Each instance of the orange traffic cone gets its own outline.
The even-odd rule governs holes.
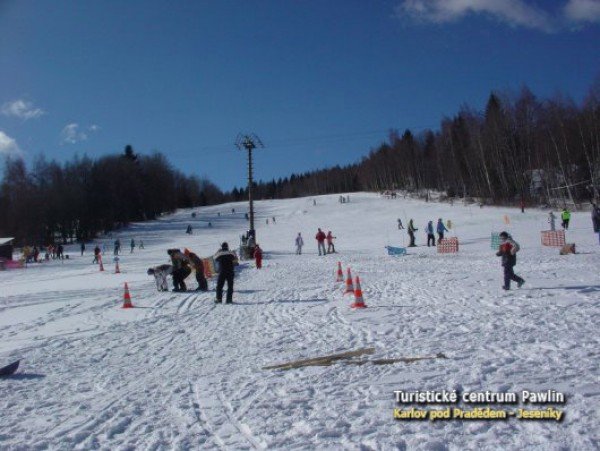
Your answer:
[[[116,263],[115,266],[115,274],[116,274],[120,273],[119,260],[117,259],[115,263]]]
[[[102,258],[100,255],[99,264],[99,271],[104,271],[104,267],[103,265]]]
[[[131,297],[129,291],[127,282],[125,282],[124,287],[124,300],[122,308],[132,308],[134,307],[131,301]]]
[[[355,301],[351,304],[351,308],[365,308],[367,307],[363,300],[362,291],[360,284],[360,280],[358,276],[356,278],[356,288],[354,293],[355,295]]]
[[[353,285],[351,272],[350,268],[347,268],[346,288],[344,294],[354,293],[354,289]]]
[[[338,265],[336,282],[343,282],[343,272],[341,262],[338,262]]]

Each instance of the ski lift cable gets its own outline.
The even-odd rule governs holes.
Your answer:
[[[553,188],[550,188],[550,190],[556,190],[563,189],[591,182],[593,180],[590,179],[576,183],[562,186]]]

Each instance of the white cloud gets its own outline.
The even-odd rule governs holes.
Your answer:
[[[0,155],[13,155],[17,154],[18,155],[22,154],[22,152],[15,140],[6,134],[2,131],[0,131]]]
[[[564,8],[564,13],[567,19],[572,22],[581,22],[600,23],[600,0],[569,0]]]
[[[34,107],[34,103],[19,99],[18,99],[13,101],[4,103],[1,109],[2,114],[6,116],[12,117],[16,117],[21,119],[26,120],[40,117],[46,113],[40,108]]]
[[[80,127],[78,123],[71,123],[66,125],[63,129],[60,134],[60,138],[61,144],[75,144],[82,141],[86,141],[89,136],[89,132],[94,133],[100,130],[100,126],[93,124],[84,128]]]
[[[548,13],[534,6],[529,5],[522,0],[404,0],[396,9],[396,13],[402,17],[409,17],[420,21],[438,23],[444,23],[456,21],[470,14],[482,14],[493,17],[512,26],[520,26],[549,32],[554,29],[553,21]]]
[[[79,142],[87,140],[88,138],[87,134],[79,129],[79,125],[76,123],[70,123],[65,126],[61,132],[60,136],[61,138],[61,144],[75,144]]]

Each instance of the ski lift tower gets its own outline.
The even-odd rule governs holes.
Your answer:
[[[248,153],[248,189],[249,211],[249,215],[250,227],[248,233],[248,238],[253,237],[255,243],[256,241],[256,235],[254,223],[253,194],[253,168],[252,151],[256,148],[265,148],[259,137],[252,133],[248,134],[243,134],[241,133],[237,136],[235,144],[239,150],[246,149]]]

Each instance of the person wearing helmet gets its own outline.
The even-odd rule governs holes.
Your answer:
[[[514,273],[514,267],[516,264],[516,255],[520,248],[519,246],[507,232],[504,231],[499,234],[501,242],[497,256],[502,257],[502,265],[504,269],[504,284],[502,288],[505,290],[510,290],[510,284],[511,280],[517,282],[517,286],[520,288],[526,281]]]
[[[234,280],[234,270],[235,254],[229,250],[228,242],[223,242],[220,250],[215,254],[214,259],[217,264],[218,264],[219,270],[216,289],[216,296],[215,303],[222,303],[223,291],[224,284],[227,282],[227,292],[226,303],[232,303]]]

